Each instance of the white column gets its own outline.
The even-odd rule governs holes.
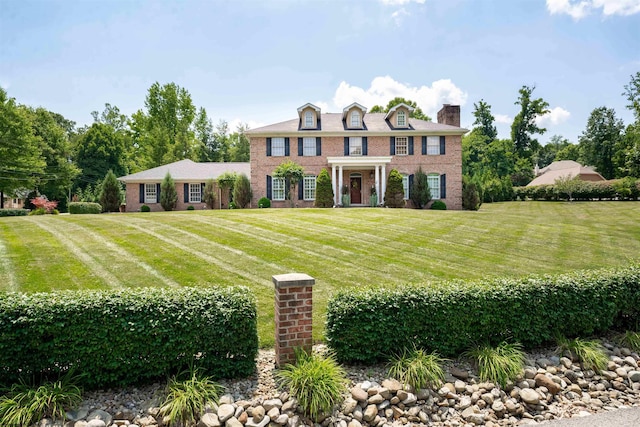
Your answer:
[[[382,171],[381,169],[382,174],[381,181],[381,202],[384,203],[384,198],[386,190],[386,166],[384,163],[383,165],[381,165]]]
[[[335,207],[338,203],[337,202],[338,198],[338,194],[336,182],[336,169],[335,165],[332,165],[332,186],[334,197],[334,205]]]
[[[380,176],[379,165],[375,165],[375,184],[376,194],[378,194],[378,202],[382,201],[381,200],[380,185]]]
[[[343,167],[341,164],[339,167],[339,174],[338,179],[339,183],[338,190],[338,198],[340,204],[341,202],[341,193],[343,185]]]

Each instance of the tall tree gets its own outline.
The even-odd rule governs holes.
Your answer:
[[[537,134],[545,134],[546,128],[539,127],[536,122],[536,118],[548,113],[549,104],[541,98],[531,99],[532,92],[535,90],[535,86],[531,87],[525,85],[519,91],[519,97],[515,105],[519,105],[521,110],[514,119],[511,129],[511,138],[515,146],[516,151],[520,157],[530,157],[539,147],[538,141],[531,136]]]
[[[128,174],[128,161],[126,141],[126,136],[121,132],[117,132],[114,127],[105,123],[96,122],[80,137],[77,146],[75,159],[78,166],[83,170],[77,187],[83,189],[89,184],[95,184],[105,176],[110,169],[117,176],[122,176]]]
[[[161,184],[160,197],[160,203],[162,207],[165,211],[171,211],[176,207],[177,203],[177,191],[175,187],[175,182],[168,171]]]
[[[475,118],[473,125],[477,127],[482,135],[486,136],[488,143],[497,138],[497,129],[494,124],[495,118],[491,113],[491,106],[483,100],[479,100],[478,104],[474,103],[474,109],[473,114]]]
[[[616,118],[615,111],[611,108],[603,107],[595,108],[591,113],[585,130],[579,138],[579,142],[582,154],[586,163],[595,167],[600,174],[607,179],[613,179],[616,175],[616,169],[614,163],[614,157],[615,149],[620,143],[622,137],[623,123],[621,119]]]
[[[113,171],[109,170],[101,183],[99,200],[103,210],[103,212],[118,212],[123,199],[122,189],[120,184],[117,180],[116,176]]]
[[[214,144],[217,150],[215,158],[213,161],[222,162],[230,162],[230,154],[229,150],[230,146],[229,139],[229,129],[228,122],[221,119],[215,128],[214,139]]]
[[[636,122],[640,122],[640,70],[634,74],[636,75],[631,75],[631,80],[629,84],[624,86],[625,90],[623,94],[629,102],[627,108],[634,112]]]
[[[128,126],[128,119],[126,115],[121,113],[117,106],[113,106],[109,103],[105,103],[105,107],[101,114],[97,111],[90,112],[93,118],[95,123],[101,123],[110,126],[115,132],[119,132],[127,130]]]
[[[250,149],[249,140],[245,134],[248,129],[248,125],[240,123],[237,127],[236,132],[230,135],[229,140],[230,144],[229,151],[229,157],[231,162],[249,162],[250,158]]]
[[[550,164],[555,161],[561,159],[556,159],[559,152],[560,152],[572,144],[569,140],[559,135],[553,135],[546,145],[541,146],[537,152],[534,156],[534,158],[537,162],[537,165],[542,168]]]
[[[378,105],[373,106],[369,111],[371,113],[387,113],[391,109],[397,105],[403,103],[410,106],[414,108],[409,117],[427,121],[431,121],[431,118],[424,113],[415,101],[409,100],[402,97],[396,97],[389,101],[386,107],[384,108]]]
[[[205,109],[201,107],[198,112],[195,118],[194,125],[195,138],[198,140],[201,150],[200,161],[209,162],[219,161],[217,141],[215,140],[213,126],[211,119],[208,116]]]
[[[36,176],[44,170],[45,163],[41,155],[41,147],[33,132],[30,115],[27,110],[18,106],[13,98],[9,98],[6,91],[0,87],[0,208],[4,207],[3,202],[5,193],[13,195],[15,191],[21,189],[28,190],[32,189],[36,181]]]

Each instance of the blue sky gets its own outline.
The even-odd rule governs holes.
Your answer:
[[[556,133],[576,142],[592,109],[601,106],[613,107],[626,124],[633,120],[622,93],[631,76],[640,70],[640,0],[358,0],[112,1],[0,0],[0,85],[21,103],[48,108],[80,124],[91,124],[91,110],[102,110],[106,102],[115,105],[128,115],[144,107],[144,100],[150,84],[175,82],[189,91],[196,105],[205,107],[214,124],[223,118],[233,125],[243,121],[254,127],[295,118],[297,107],[311,101],[325,112],[339,112],[354,100],[369,108],[399,95],[412,99],[432,118],[444,102],[462,105],[462,125],[471,128],[473,104],[482,98],[491,105],[501,137],[509,137],[511,121],[519,110],[515,103],[521,85],[536,85],[534,96],[547,100],[553,112],[539,120],[549,131],[538,139],[543,143]]]

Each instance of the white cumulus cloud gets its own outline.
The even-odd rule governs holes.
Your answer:
[[[503,114],[496,114],[494,115],[495,121],[496,123],[503,124],[512,124],[513,120],[513,118]]]
[[[557,125],[565,122],[570,118],[571,113],[561,107],[555,107],[546,114],[541,116],[536,117],[536,125],[543,127],[550,125]]]
[[[640,12],[640,0],[546,0],[547,9],[552,14],[566,14],[577,20],[581,19],[593,12],[601,11],[604,16],[619,15],[626,16],[635,14]]]
[[[414,2],[412,3],[424,4],[426,0],[380,0],[382,4],[387,5],[394,5],[394,6],[398,5],[402,5]]]
[[[411,15],[403,8],[391,13],[391,17],[394,21],[397,26],[400,26],[402,23],[403,17]]]
[[[458,87],[449,79],[443,79],[435,81],[430,85],[412,86],[396,81],[391,76],[380,76],[373,79],[369,88],[363,88],[351,85],[344,81],[340,83],[333,97],[333,104],[340,110],[355,101],[368,108],[378,105],[385,106],[392,98],[401,97],[414,101],[426,114],[435,119],[438,110],[446,103],[464,106],[466,103],[468,94]]]

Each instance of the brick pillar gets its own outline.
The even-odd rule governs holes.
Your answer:
[[[276,362],[278,366],[295,361],[294,348],[299,347],[310,353],[312,346],[312,288],[315,283],[315,279],[305,274],[291,273],[292,274],[275,275],[271,277],[275,287],[275,344]]]

